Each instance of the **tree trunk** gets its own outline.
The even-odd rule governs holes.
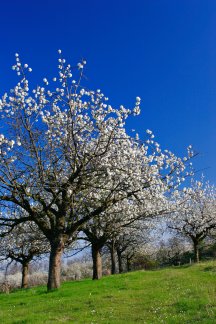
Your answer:
[[[61,271],[61,259],[64,248],[64,245],[62,241],[61,240],[57,243],[55,243],[51,244],[51,249],[49,263],[49,270],[48,277],[47,290],[50,291],[56,289],[60,287]]]
[[[116,262],[115,255],[115,251],[114,240],[113,242],[112,240],[110,249],[111,259],[111,274],[115,274],[116,272]]]
[[[131,270],[131,261],[129,257],[127,257],[127,271],[130,272]]]
[[[119,269],[119,273],[122,273],[123,271],[122,256],[122,252],[121,254],[120,250],[117,249],[118,264]]]
[[[29,266],[29,262],[26,262],[22,263],[22,279],[21,288],[28,288],[28,276]]]
[[[193,241],[194,247],[194,261],[195,263],[199,263],[200,259],[199,252],[198,242],[197,241]]]
[[[102,276],[102,260],[101,256],[100,247],[98,245],[92,244],[92,251],[93,269],[93,280],[97,280],[101,278]]]

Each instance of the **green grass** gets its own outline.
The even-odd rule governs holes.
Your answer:
[[[216,262],[209,262],[187,267],[166,268],[162,270],[152,271],[139,271],[125,274],[106,277],[99,281],[83,280],[83,281],[63,283],[60,290],[46,294],[46,287],[38,287],[26,290],[21,290],[13,292],[8,295],[4,294],[0,294],[0,323],[82,323],[88,324],[105,323],[114,323],[112,324],[124,323],[128,324],[133,323],[179,323],[216,323]]]

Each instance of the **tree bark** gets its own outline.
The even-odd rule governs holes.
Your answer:
[[[61,277],[61,262],[62,254],[64,249],[64,245],[62,241],[61,240],[56,243],[51,244],[51,249],[49,263],[49,270],[48,277],[47,290],[50,291],[56,289],[60,287]]]
[[[117,250],[118,264],[119,269],[119,273],[122,273],[123,271],[122,256],[122,254],[118,248]]]
[[[194,249],[194,261],[195,263],[199,263],[200,259],[199,251],[198,242],[197,241],[193,241]]]
[[[127,271],[130,272],[131,270],[131,261],[129,257],[127,257],[126,261],[127,259]]]
[[[29,266],[29,262],[26,262],[22,263],[22,279],[21,288],[28,288],[28,278]]]
[[[111,260],[111,274],[115,274],[116,272],[116,265],[115,250],[114,241],[112,241],[111,244],[110,248]]]
[[[97,280],[101,278],[102,276],[102,260],[101,256],[100,247],[98,245],[94,244],[92,244],[92,251],[93,269],[93,280]]]

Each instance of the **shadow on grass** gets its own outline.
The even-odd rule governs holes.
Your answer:
[[[186,264],[182,265],[175,265],[169,266],[162,268],[161,269],[161,270],[166,269],[172,270],[170,269],[174,270],[176,269],[177,270],[181,269],[185,269],[189,268],[193,266],[193,264]]]
[[[208,272],[216,272],[216,266],[207,266],[209,267],[205,267],[203,270],[203,271]]]
[[[180,313],[189,311],[191,308],[188,304],[188,303],[184,301],[180,301],[172,305],[175,307],[177,313]]]

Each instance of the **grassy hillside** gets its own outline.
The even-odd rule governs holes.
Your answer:
[[[156,271],[141,271],[120,275],[106,277],[99,281],[86,280],[77,282],[68,282],[63,284],[60,290],[47,294],[45,287],[41,287],[20,291],[13,292],[8,295],[4,294],[0,294],[0,323],[83,323],[87,324],[106,323],[111,323],[115,324],[122,323],[208,323],[216,323],[216,262],[209,262],[189,267],[168,268]]]

